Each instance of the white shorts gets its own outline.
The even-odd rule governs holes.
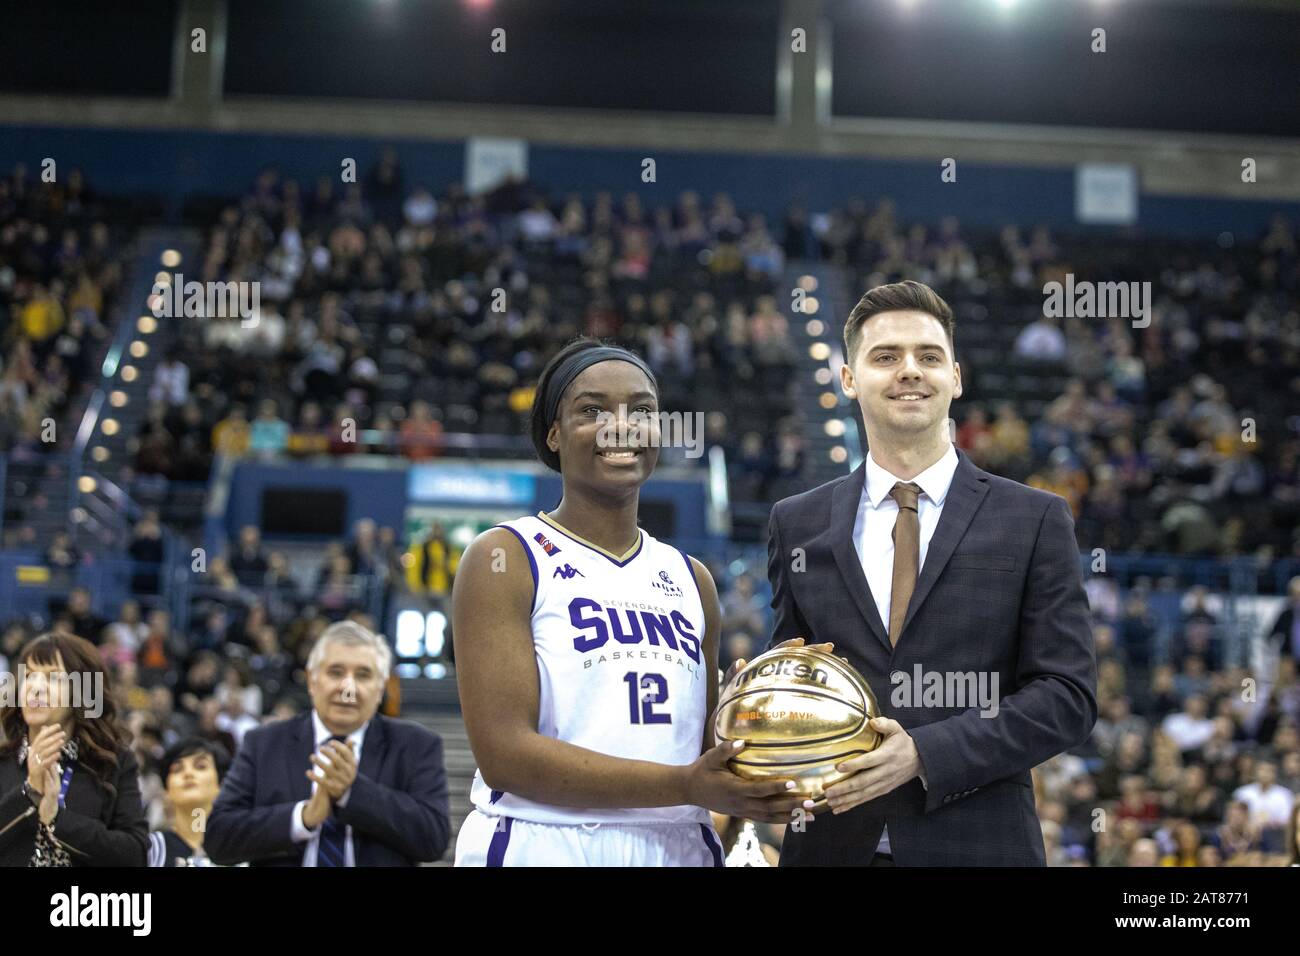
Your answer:
[[[723,867],[721,843],[713,825],[699,823],[634,825],[610,824],[562,825],[537,823],[508,817],[486,815],[475,809],[466,818],[457,836],[455,866],[521,867],[536,866],[641,867]]]

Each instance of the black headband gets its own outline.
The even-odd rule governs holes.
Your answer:
[[[551,375],[543,400],[545,422],[548,427],[554,422],[563,393],[580,373],[592,365],[600,362],[613,360],[627,362],[641,368],[657,391],[657,382],[649,366],[639,357],[624,349],[611,346],[600,346],[576,353],[567,358]]]

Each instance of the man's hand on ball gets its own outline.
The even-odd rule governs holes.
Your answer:
[[[842,761],[836,768],[853,775],[825,789],[826,799],[833,813],[839,814],[890,792],[920,774],[922,766],[916,747],[911,737],[898,722],[889,718],[877,717],[872,719],[870,726],[884,737],[879,747],[869,753]]]
[[[747,662],[745,659],[737,659],[728,669],[722,683],[725,687]],[[776,645],[773,649],[789,647],[801,647],[805,645],[804,637],[797,637]],[[831,641],[826,643],[807,645],[812,648],[829,654],[833,652],[834,645]]]

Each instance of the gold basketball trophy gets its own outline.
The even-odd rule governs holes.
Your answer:
[[[794,779],[797,793],[822,803],[825,788],[850,775],[836,770],[838,762],[875,750],[882,738],[868,723],[881,712],[867,681],[843,659],[808,646],[777,647],[748,662],[722,690],[715,716],[716,741],[743,740],[747,746],[728,765],[738,775],[750,780]]]

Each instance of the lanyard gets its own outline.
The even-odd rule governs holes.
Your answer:
[[[58,800],[58,805],[60,809],[64,809],[67,794],[72,776],[73,772],[73,762],[68,760],[62,774],[60,792]]]

